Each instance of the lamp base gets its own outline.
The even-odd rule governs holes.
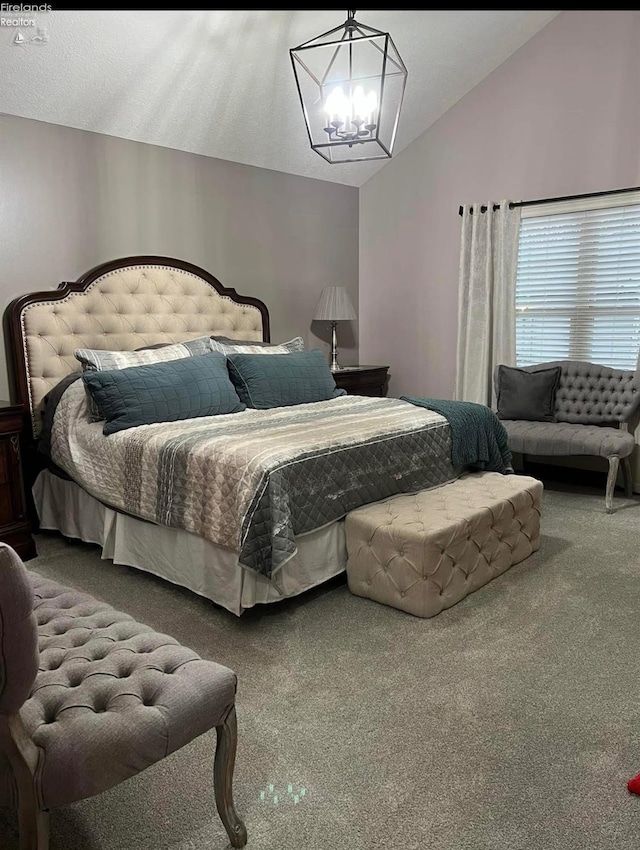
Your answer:
[[[333,372],[335,371],[339,371],[343,368],[337,363],[337,322],[332,320],[332,331],[331,354],[330,370]]]

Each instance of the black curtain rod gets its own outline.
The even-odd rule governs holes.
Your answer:
[[[573,195],[516,202],[511,202],[508,208],[524,207],[556,202],[567,201],[585,198],[589,198],[620,194],[640,191],[640,187],[631,187],[614,190],[604,191]],[[479,210],[483,213],[487,211],[487,205],[482,205]],[[493,210],[495,211],[501,208],[499,204],[493,204]],[[463,215],[463,206],[459,206],[459,215]]]

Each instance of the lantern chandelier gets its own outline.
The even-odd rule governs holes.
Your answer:
[[[289,50],[311,147],[329,163],[382,159],[391,157],[407,78],[407,70],[389,34],[362,24],[355,20],[356,10],[348,10],[346,23]]]

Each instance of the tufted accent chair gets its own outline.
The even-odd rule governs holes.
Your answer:
[[[507,431],[510,450],[526,455],[558,456],[587,455],[607,457],[609,468],[605,497],[605,509],[610,513],[613,508],[613,497],[619,466],[621,459],[627,496],[631,497],[631,476],[630,457],[635,445],[634,435],[629,432],[629,423],[636,415],[640,407],[640,384],[636,371],[621,370],[587,361],[559,360],[523,367],[526,371],[533,372],[556,366],[561,366],[561,376],[555,399],[554,422],[543,422],[519,420],[502,420]],[[494,373],[494,383],[497,391],[498,372],[497,367]]]
[[[18,810],[21,850],[48,850],[48,810],[98,794],[136,774],[216,726],[218,739],[214,767],[214,787],[217,809],[234,848],[246,844],[246,830],[233,806],[232,781],[237,739],[235,706],[236,676],[232,670],[202,658],[167,635],[160,634],[85,593],[81,593],[27,571],[15,550],[0,542],[0,805]]]

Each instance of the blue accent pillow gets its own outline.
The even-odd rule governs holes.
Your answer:
[[[122,369],[82,372],[81,379],[106,419],[103,429],[105,435],[141,425],[237,412],[245,409],[229,377],[225,356],[216,352],[198,356]]]
[[[263,409],[322,401],[345,395],[347,391],[337,388],[332,374],[322,352],[318,349],[308,351],[285,354],[273,354],[269,356],[256,356],[252,354],[229,354],[227,358],[229,373],[241,401],[249,408]]]

